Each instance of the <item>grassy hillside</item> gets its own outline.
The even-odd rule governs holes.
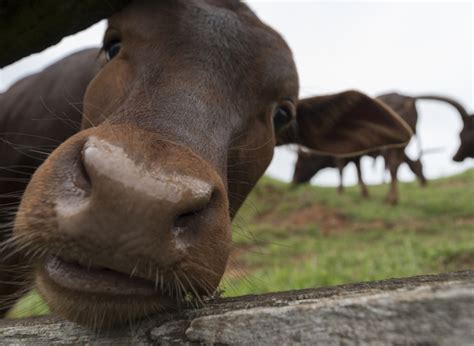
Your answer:
[[[265,177],[249,197],[234,222],[234,239],[235,247],[222,286],[223,293],[227,296],[304,288],[431,273],[453,270],[474,269],[474,169],[460,175],[433,181],[425,188],[420,188],[416,183],[400,184],[400,204],[393,208],[382,203],[389,186],[370,186],[371,197],[368,201],[361,198],[357,187],[348,188],[343,195],[338,195],[335,188],[323,188],[309,185],[292,188],[287,184]],[[21,302],[10,316],[30,315],[32,309],[37,313],[45,313],[47,309],[33,293]]]
[[[365,201],[360,195],[358,187],[348,188],[343,195],[338,195],[335,188],[325,188],[309,185],[292,188],[287,184],[268,178],[263,179],[252,194],[234,222],[235,250],[222,287],[226,295],[236,295],[323,286],[362,281],[474,268],[474,169],[457,176],[431,181],[425,189],[414,183],[400,184],[400,205],[393,207],[382,203],[389,186],[383,185],[370,187],[371,198]]]

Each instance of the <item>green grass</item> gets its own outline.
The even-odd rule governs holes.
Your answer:
[[[325,188],[305,185],[292,189],[286,184],[266,177],[258,185],[236,219],[234,230],[234,241],[239,255],[232,260],[229,272],[223,284],[224,294],[229,296],[316,287],[362,281],[436,273],[453,270],[474,269],[474,169],[460,175],[432,181],[424,189],[414,183],[400,184],[400,205],[393,207],[382,203],[389,186],[370,186],[371,200],[361,199],[358,187],[347,188],[343,195],[338,195],[334,188]],[[329,216],[329,221],[317,213]]]
[[[246,202],[234,221],[234,241],[237,250],[232,257],[228,271],[221,285],[226,296],[316,287],[355,282],[474,268],[474,169],[457,176],[431,181],[425,189],[414,183],[400,184],[400,204],[394,207],[383,204],[383,200],[388,189],[387,185],[369,187],[371,197],[368,201],[361,198],[358,187],[347,188],[343,195],[338,195],[336,189],[305,185],[293,189],[287,184],[267,177],[263,178]],[[21,301],[9,316],[13,317],[46,313],[47,309],[36,294],[30,294]]]
[[[12,318],[19,318],[33,316],[37,316],[49,314],[49,310],[46,304],[42,299],[35,291],[31,291],[31,292],[22,297],[19,301],[8,313],[7,317]]]

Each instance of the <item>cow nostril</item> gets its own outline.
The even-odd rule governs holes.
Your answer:
[[[173,227],[173,233],[178,236],[185,232],[189,230],[196,229],[196,224],[202,216],[203,212],[208,208],[205,207],[203,208],[184,213],[178,216],[175,220]]]
[[[204,199],[202,195],[199,199],[198,203],[195,203],[193,209],[184,212],[177,216],[173,225],[173,232],[175,236],[179,236],[185,232],[190,231],[194,229],[199,229],[198,225],[207,212],[210,208],[215,196],[215,192],[213,192],[208,194]]]
[[[194,218],[194,216],[198,214],[197,210],[196,212],[189,212],[178,216],[175,221],[173,227],[173,235],[178,236],[185,232],[189,229]]]

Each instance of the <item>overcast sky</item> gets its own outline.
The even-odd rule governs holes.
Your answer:
[[[420,2],[395,1],[389,2],[364,2],[346,1],[342,2],[290,1],[247,1],[260,18],[280,32],[286,39],[293,51],[300,77],[301,97],[334,92],[355,88],[374,96],[390,91],[397,91],[411,95],[434,93],[452,97],[460,101],[470,113],[474,113],[473,92],[473,6],[470,1]],[[459,144],[460,117],[453,108],[448,105],[431,101],[419,101],[418,106],[420,117],[418,125],[419,136],[424,150],[439,149],[422,157],[427,178],[450,175],[474,166],[474,159],[469,159],[461,164],[453,162],[451,158]],[[0,92],[5,90],[19,78],[39,70],[71,52],[100,44],[106,24],[102,22],[78,34],[65,38],[57,45],[42,52],[23,59],[0,70]],[[285,180],[291,179],[296,155],[289,149],[277,149],[275,157],[267,173]],[[382,180],[383,166],[381,159],[373,168],[371,159],[367,158],[363,160],[364,175],[368,183],[378,183]],[[334,169],[328,169],[318,174],[312,183],[324,185],[334,185],[338,183],[338,175]],[[349,166],[345,175],[345,184],[356,183],[355,169]],[[406,166],[402,168],[399,174],[402,180],[412,180],[413,176]],[[416,158],[416,146],[412,143],[408,149],[409,154]]]

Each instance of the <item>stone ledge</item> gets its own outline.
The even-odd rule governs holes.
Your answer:
[[[386,280],[382,281],[233,298],[219,299],[200,309],[157,315],[152,319],[121,330],[113,330],[97,335],[75,324],[52,317],[0,321],[0,343],[13,344],[75,344],[79,343],[120,344],[140,343],[147,344],[199,343],[212,344],[319,344],[323,345],[340,344],[428,344],[469,345],[474,339],[474,271],[466,271],[438,275]]]

